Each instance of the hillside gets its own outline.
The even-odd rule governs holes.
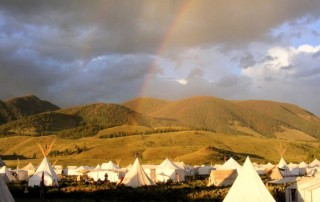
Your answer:
[[[256,112],[253,110],[249,110],[235,103],[223,99],[212,97],[195,97],[187,99],[168,103],[160,109],[159,107],[154,110],[150,107],[145,111],[139,111],[153,117],[164,117],[176,120],[183,124],[185,127],[203,129],[231,134],[242,134],[244,133],[234,129],[234,126],[241,126],[249,128],[265,136],[271,136],[275,131],[279,130],[280,122]],[[136,102],[145,104],[148,100],[137,99]],[[130,105],[123,104],[129,106],[139,106],[139,104],[134,105],[131,101]],[[147,108],[140,108],[140,110],[143,110]],[[150,102],[154,104],[154,101]]]
[[[0,126],[0,134],[9,135],[29,135],[34,136],[54,134],[66,138],[78,138],[96,135],[99,131],[115,126],[128,125],[135,125],[148,127],[155,126],[161,126],[169,123],[171,121],[157,120],[134,111],[124,106],[116,104],[111,104],[99,103],[89,105],[76,107],[67,109],[63,109],[52,112],[47,112],[26,117],[20,119]]]
[[[136,155],[143,163],[160,164],[165,158],[169,158],[175,161],[183,161],[187,164],[195,165],[223,163],[223,155],[232,156],[242,163],[247,156],[251,156],[252,160],[265,163],[270,162],[275,163],[279,162],[280,155],[276,150],[277,145],[282,144],[287,144],[287,150],[284,157],[288,163],[304,161],[309,163],[315,158],[319,158],[319,142],[293,141],[281,140],[274,138],[258,138],[249,136],[233,135],[229,135],[205,131],[189,131],[172,132],[148,135],[128,136],[116,138],[101,139],[100,137],[89,137],[77,139],[66,139],[57,137],[57,140],[48,159],[52,162],[58,161],[56,165],[85,165],[94,166],[111,160],[115,163],[117,159],[121,159],[120,165],[124,167],[132,163]],[[17,158],[20,158],[20,167],[32,162],[37,166],[42,159],[41,152],[33,140],[35,138],[37,142],[50,143],[49,138],[52,140],[52,136],[33,137],[27,136],[11,137],[0,138],[0,151],[2,159],[10,166],[17,166]],[[131,128],[115,127],[110,129],[126,131],[143,130],[143,128],[136,126],[129,127]]]
[[[59,110],[59,107],[47,101],[41,100],[32,94],[31,96],[27,96],[15,98],[7,101],[1,101],[0,99],[0,124],[8,123],[9,122],[20,119],[20,118],[29,116],[44,112]]]
[[[215,97],[199,96],[177,101],[168,101],[150,98],[140,98],[123,103],[122,105],[109,103],[99,103],[40,113],[29,116],[25,115],[16,120],[0,125],[0,135],[31,135],[35,136],[52,134],[66,138],[77,138],[93,136],[104,130],[115,126],[130,125],[141,126],[149,128],[148,133],[188,130],[203,130],[232,135],[246,135],[258,137],[274,137],[288,139],[292,138],[304,140],[310,140],[314,137],[319,138],[320,134],[320,121],[318,117],[297,106],[285,103],[266,101],[253,100],[241,101],[235,101],[227,100]],[[12,103],[20,103],[14,105],[24,109],[25,114],[34,112],[38,112],[32,109],[44,102],[33,96],[21,99],[20,97],[9,102]],[[131,133],[113,134],[109,137],[117,137],[125,135],[133,135],[138,133],[132,132]],[[35,104],[30,104],[24,100],[36,100]]]
[[[298,106],[286,103],[275,102],[271,101],[253,100],[248,100],[246,101],[237,101],[235,102],[244,107],[249,109],[254,110],[271,118],[285,123],[287,124],[289,128],[299,130],[307,134],[309,134],[318,138],[320,137],[320,118],[311,113],[303,109]]]
[[[57,143],[49,157],[54,160],[59,160],[59,164],[68,165],[93,165],[109,160],[122,159],[125,165],[131,163],[134,156],[138,155],[143,162],[154,163],[159,163],[166,157],[176,160],[181,160],[191,164],[220,163],[225,155],[230,155],[241,161],[248,155],[261,162],[271,161],[275,162],[280,158],[275,148],[280,143],[288,145],[288,151],[285,155],[287,161],[308,161],[319,157],[319,132],[320,127],[319,118],[311,113],[297,106],[285,103],[258,100],[234,101],[213,97],[200,96],[176,101],[168,101],[150,98],[141,98],[129,101],[122,104],[99,103],[39,113],[21,117],[17,120],[0,125],[0,151],[1,157],[14,164],[17,158],[27,163],[31,161],[37,163],[41,159],[37,146],[33,143],[33,139],[43,140],[57,137]]]

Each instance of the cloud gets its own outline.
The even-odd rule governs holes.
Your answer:
[[[0,99],[32,93],[49,100],[63,107],[95,102],[119,102],[143,95],[171,99],[179,99],[196,95],[209,95],[222,97],[228,99],[272,99],[296,103],[320,114],[320,109],[316,103],[320,101],[313,96],[319,93],[319,49],[320,1],[303,2],[298,0],[272,0],[267,2],[250,0],[237,1],[187,0],[138,0],[133,3],[125,0],[109,0],[87,1],[83,0],[57,1],[40,1],[0,0]]]

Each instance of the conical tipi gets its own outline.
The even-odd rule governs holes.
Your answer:
[[[255,170],[249,158],[248,156],[236,180],[232,186],[224,200],[224,202],[275,202],[274,198],[272,196],[268,190],[263,183],[261,179]]]
[[[44,180],[44,185],[47,186],[58,186],[58,178],[56,173],[54,169],[50,163],[47,158],[47,156],[52,148],[55,141],[53,141],[49,148],[45,151],[44,150],[40,145],[36,142],[42,152],[44,156],[44,158],[38,167],[36,171],[32,177],[30,177],[29,182],[29,186],[39,186],[41,181]]]
[[[141,186],[145,186],[154,185],[154,182],[149,178],[140,164],[140,163],[137,157],[134,163],[131,167],[129,171],[125,176],[122,183],[127,186],[133,187],[135,188]]]
[[[0,177],[0,201],[10,202],[14,202],[15,201],[10,192],[10,191],[4,181],[2,177]]]
[[[35,173],[29,180],[29,186],[39,186],[42,179],[42,175],[44,175],[43,177],[45,186],[58,186],[58,178],[52,166],[46,157],[42,160],[42,161]]]

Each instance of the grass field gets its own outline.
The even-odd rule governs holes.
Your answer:
[[[59,165],[85,165],[94,166],[110,160],[114,162],[121,159],[120,166],[124,167],[132,163],[137,155],[143,164],[160,164],[165,158],[169,158],[175,161],[183,161],[187,164],[195,165],[223,163],[223,155],[233,155],[242,164],[246,156],[250,156],[252,160],[262,163],[272,162],[273,163],[278,163],[280,156],[276,149],[279,144],[287,145],[287,149],[284,157],[287,162],[299,162],[303,161],[310,162],[314,156],[310,154],[318,155],[319,141],[311,138],[299,138],[300,133],[294,134],[296,138],[290,141],[286,139],[267,138],[256,134],[248,135],[228,135],[205,131],[183,131],[144,135],[143,134],[116,138],[100,138],[101,135],[122,131],[130,132],[148,130],[148,127],[132,126],[122,126],[102,131],[97,136],[78,139],[67,139],[57,138],[56,142],[51,152],[58,152],[59,154],[55,156],[49,156],[50,162]],[[43,157],[40,150],[34,141],[34,139],[44,145],[50,143],[55,136],[36,137],[22,136],[0,138],[0,148],[1,156],[10,167],[17,167],[19,157],[19,168],[31,162],[38,166]],[[290,136],[290,131],[288,133],[285,137]]]

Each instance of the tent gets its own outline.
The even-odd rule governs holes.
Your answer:
[[[294,176],[290,170],[285,160],[281,157],[281,158],[278,164],[278,168],[279,168],[281,173],[283,177],[292,176]]]
[[[140,164],[140,163],[137,157],[134,163],[131,167],[128,173],[127,172],[122,182],[124,185],[136,188],[137,187],[141,186],[145,186],[154,185],[154,182],[149,178]]]
[[[157,166],[156,171],[156,175],[157,181],[162,182],[166,182],[169,180],[175,181],[176,182],[185,181],[185,175],[184,170],[180,168],[175,164],[167,158],[161,164]]]
[[[208,186],[214,185],[215,186],[225,186],[232,185],[236,179],[238,175],[236,169],[231,169],[227,170],[211,170],[211,172],[209,178]]]
[[[233,184],[236,179],[238,175],[239,170],[241,170],[242,166],[231,157],[223,165],[218,168],[218,170],[211,170],[211,173],[210,173],[208,186],[214,185],[217,186],[227,186]]]
[[[108,170],[99,168],[96,168],[92,169],[87,173],[88,177],[93,179],[96,183],[99,180],[104,181],[107,173],[107,171]]]
[[[309,162],[309,166],[312,167],[320,166],[320,161],[318,159],[314,159],[310,164]]]
[[[25,166],[26,167],[21,168],[21,170],[24,170],[28,172],[28,176],[32,176],[35,172],[36,171],[36,167],[30,162],[30,163]]]
[[[58,186],[58,178],[54,170],[54,169],[46,157],[44,157],[44,158],[37,169],[35,173],[29,180],[29,186],[33,187],[34,186],[39,186],[42,178],[42,175],[44,175],[44,182],[45,186]]]
[[[7,186],[2,177],[0,177],[0,201],[9,202],[13,202],[15,201],[10,192],[10,191]]]
[[[16,180],[16,179],[12,174],[7,167],[8,166],[3,166],[0,170],[0,176],[6,183],[11,182]]]
[[[269,168],[265,170],[266,174],[269,178],[271,180],[279,180],[283,178],[284,178],[280,170],[277,166],[273,166],[271,169],[269,166]]]
[[[4,161],[3,161],[1,157],[0,158],[0,168],[6,165]]]
[[[66,166],[63,170],[63,172],[62,170],[63,175],[67,176],[71,176],[79,174],[76,172],[76,170],[78,166]]]
[[[286,188],[286,202],[302,202],[306,201],[311,202],[319,202],[320,200],[320,177],[315,176],[317,177],[303,177],[296,183]]]
[[[205,177],[209,175],[210,175],[211,170],[212,170],[216,169],[212,166],[210,165],[202,165],[198,167],[196,167],[196,169],[195,173],[196,173],[201,176],[205,176]]]
[[[236,169],[238,172],[241,168],[241,165],[231,157],[218,169],[221,170],[229,170]]]
[[[187,165],[182,161],[180,162],[174,162],[179,168],[184,170],[185,174],[185,176],[194,177],[195,175],[195,170],[193,166]]]
[[[101,169],[114,170],[119,169],[121,168],[110,160],[109,162],[105,163],[104,162],[101,166]]]
[[[223,201],[226,202],[275,202],[274,198],[272,196],[268,190],[263,183],[261,179],[255,170],[249,158],[248,156],[241,170],[239,170],[239,174],[237,178]]]

